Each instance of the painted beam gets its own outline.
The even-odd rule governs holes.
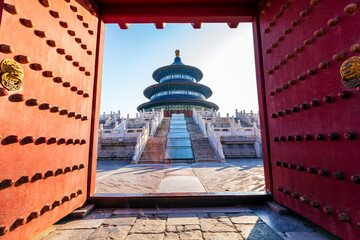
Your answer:
[[[257,11],[257,5],[219,5],[197,6],[141,6],[143,7],[116,5],[116,6],[104,5],[101,9],[101,15],[105,23],[202,23],[200,22],[209,23],[213,23],[217,22],[226,23],[251,22],[256,15]]]

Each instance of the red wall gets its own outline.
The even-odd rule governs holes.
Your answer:
[[[185,117],[192,117],[192,111],[188,111],[184,110],[185,111],[164,111],[164,116],[167,117],[171,117],[173,113],[174,114],[181,114],[181,113],[185,115]]]

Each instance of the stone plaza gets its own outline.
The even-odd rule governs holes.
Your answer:
[[[226,163],[200,163],[188,164],[184,163],[174,164],[130,164],[130,161],[98,161],[97,170],[96,193],[124,193],[128,194],[135,193],[150,193],[173,192],[243,192],[264,191],[264,175],[262,159],[228,159]]]

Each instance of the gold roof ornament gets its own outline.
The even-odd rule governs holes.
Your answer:
[[[175,50],[176,57],[180,57],[180,50]]]

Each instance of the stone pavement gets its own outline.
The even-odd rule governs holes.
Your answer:
[[[96,193],[145,193],[168,192],[241,192],[264,191],[264,176],[262,159],[231,159],[224,163],[218,163],[172,164],[168,165],[164,164],[145,164],[131,165],[129,161],[98,161],[96,185]]]
[[[288,240],[337,240],[337,238],[322,229],[307,221],[292,215],[277,215],[268,208],[264,206],[258,207],[207,208],[147,209],[97,209],[83,219],[75,220],[63,219],[35,237],[33,240],[66,240],[71,239],[82,240],[109,239],[118,240],[183,240],[187,239],[200,240],[241,240],[245,239],[254,240],[279,240],[283,239]]]

